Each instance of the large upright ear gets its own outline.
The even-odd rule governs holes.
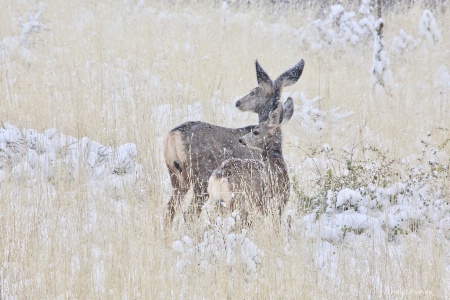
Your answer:
[[[262,87],[263,89],[269,93],[273,92],[272,91],[272,85],[273,85],[272,81],[268,75],[260,65],[257,60],[255,62],[257,79],[258,85]]]
[[[283,124],[289,121],[293,115],[294,111],[294,107],[293,100],[290,96],[285,102],[283,106],[283,118],[282,122]]]
[[[275,83],[281,83],[282,86],[288,86],[292,85],[297,82],[300,77],[302,74],[305,63],[303,59],[301,61],[279,76],[275,81]]]
[[[281,124],[283,120],[283,106],[281,102],[282,101],[278,101],[272,111],[270,112],[268,122],[268,126],[271,127],[275,127],[281,125]]]

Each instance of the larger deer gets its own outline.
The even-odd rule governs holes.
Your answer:
[[[242,146],[238,141],[240,137],[252,131],[255,126],[250,126],[234,129],[217,126],[199,121],[195,122],[187,122],[171,130],[167,135],[164,142],[164,158],[169,171],[173,193],[168,203],[166,219],[166,225],[170,225],[175,215],[176,209],[192,185],[194,196],[193,203],[194,213],[199,214],[208,196],[207,189],[208,180],[214,169],[218,167],[224,160],[234,157],[239,158],[251,158],[258,155],[256,151]],[[273,82],[257,61],[255,63],[258,86],[253,89],[245,96],[236,102],[236,106],[242,111],[251,111],[257,113],[259,118],[259,123],[266,121],[276,102],[273,97],[275,86],[283,87],[292,85],[297,82],[301,75],[304,67],[304,59],[279,76],[274,82]]]
[[[292,98],[288,98],[283,107],[280,101],[270,113],[268,120],[260,124],[251,131],[238,140],[244,146],[260,151],[261,159],[248,159],[232,158],[225,161],[218,168],[214,170],[209,180],[208,188],[209,198],[206,208],[209,214],[216,212],[223,214],[230,214],[236,209],[245,222],[249,214],[266,214],[278,212],[280,218],[290,195],[290,185],[287,167],[283,158],[282,149],[282,134],[280,126],[291,118],[293,113],[293,105]]]

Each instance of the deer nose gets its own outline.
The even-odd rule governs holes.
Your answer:
[[[241,103],[241,102],[239,99],[236,103],[236,107],[240,107]]]
[[[246,145],[245,141],[241,138],[237,141],[240,141],[238,142],[244,145]]]

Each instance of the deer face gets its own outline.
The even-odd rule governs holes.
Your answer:
[[[258,86],[250,91],[251,92],[246,95],[236,102],[236,106],[239,110],[244,111],[249,111],[257,113],[261,112],[264,109],[262,108],[268,104],[266,103],[271,103],[272,96],[271,92],[266,91],[263,87]]]
[[[241,144],[249,148],[261,151],[267,150],[279,136],[277,129],[283,124],[290,120],[293,114],[294,108],[293,101],[290,96],[283,105],[279,100],[269,114],[268,120],[261,123],[257,126],[249,133],[240,138],[239,141]]]
[[[273,130],[271,131],[272,128],[268,125],[268,122],[264,122],[255,128],[249,133],[240,138],[239,141],[241,144],[249,148],[254,149],[259,151],[263,151],[266,145],[270,143],[270,141],[273,137]]]
[[[236,107],[243,111],[251,111],[259,114],[261,122],[261,117],[263,120],[267,119],[268,112],[274,107],[275,103],[272,103],[273,95],[273,83],[268,75],[260,65],[257,60],[255,63],[258,86],[250,91],[251,92],[236,102]],[[266,116],[260,116],[265,111],[266,106],[270,106]]]

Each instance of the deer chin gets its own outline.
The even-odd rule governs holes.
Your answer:
[[[260,151],[258,152],[263,152],[263,148],[262,150],[261,148],[249,145],[245,145],[246,147],[250,149]]]
[[[236,106],[239,111],[244,112],[256,112],[258,111],[253,108],[251,107],[246,107],[243,105],[238,105],[240,106]]]

